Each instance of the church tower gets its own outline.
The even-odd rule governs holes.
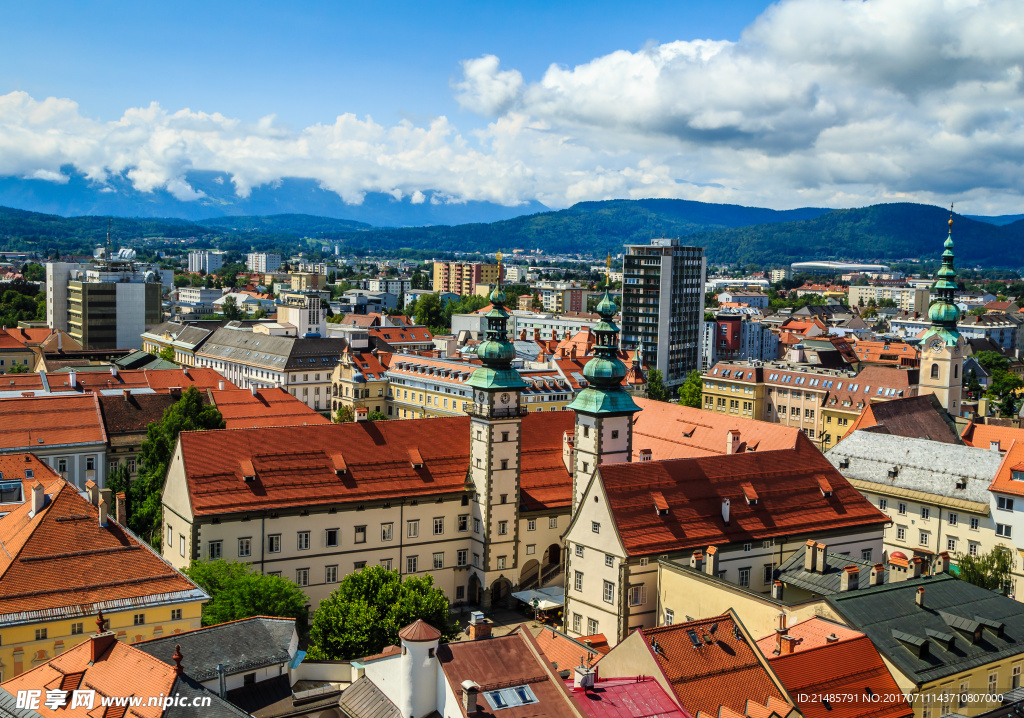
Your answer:
[[[505,308],[505,296],[501,289],[501,252],[497,256],[499,266],[497,286],[490,295],[491,309],[486,316],[487,326],[485,340],[477,347],[477,357],[483,363],[466,382],[474,391],[470,411],[470,478],[476,494],[473,517],[474,531],[479,523],[481,533],[473,536],[482,542],[474,552],[473,568],[482,570],[483,603],[485,607],[505,600],[513,587],[518,584],[518,564],[517,546],[521,439],[521,417],[527,412],[521,402],[521,391],[527,386],[511,363],[516,353],[507,333],[508,312]]]
[[[618,356],[618,328],[613,322],[616,306],[610,296],[606,279],[606,292],[596,308],[601,320],[593,329],[596,339],[593,358],[584,366],[583,374],[588,384],[568,407],[575,411],[575,424],[572,509],[574,515],[581,499],[598,466],[604,464],[629,462],[632,450],[632,415],[640,410],[622,384],[628,370]]]
[[[934,286],[938,298],[929,308],[930,327],[923,337],[919,386],[920,394],[934,394],[952,416],[962,415],[962,367],[965,343],[957,328],[960,313],[954,302],[954,293],[956,289],[952,232],[952,209],[949,221],[949,235],[945,241],[941,267],[937,274],[937,280]]]

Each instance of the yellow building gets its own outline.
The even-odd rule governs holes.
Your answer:
[[[6,513],[0,519],[0,540],[5,548],[0,561],[0,680],[5,680],[38,666],[85,640],[95,628],[96,611],[101,611],[119,640],[131,643],[200,627],[202,606],[210,597],[116,521],[108,490],[100,492],[91,480],[87,485],[90,502],[31,453],[4,457],[5,500],[22,499],[0,506]]]
[[[498,283],[500,269],[500,265],[474,262],[434,262],[433,267],[434,274],[432,289],[436,292],[452,292],[463,296],[476,294],[476,287],[480,284],[489,285]]]
[[[301,292],[327,289],[327,278],[325,275],[306,272],[298,272],[289,274],[290,280],[291,290],[295,292]]]
[[[342,354],[340,362],[335,368],[331,378],[332,386],[331,411],[333,416],[339,410],[346,407],[354,412],[358,409],[365,409],[368,413],[373,412],[388,413],[388,393],[389,383],[385,373],[386,369],[380,362],[377,355],[370,351],[350,348]]]
[[[763,378],[764,367],[756,366],[748,366],[744,363],[726,367],[721,362],[703,377],[702,390],[702,405],[705,410],[734,415],[749,419],[764,420],[764,406],[765,386]]]

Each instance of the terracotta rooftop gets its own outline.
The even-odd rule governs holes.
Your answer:
[[[58,474],[47,464],[31,453],[18,453],[16,454],[0,455],[0,514],[8,513],[30,499],[30,486],[38,480],[45,486],[59,478]]]
[[[314,410],[282,388],[264,388],[258,390],[255,395],[248,389],[209,389],[208,395],[225,420],[227,429],[254,427],[285,426],[296,426],[318,424],[329,424],[330,420]]]
[[[933,394],[925,395],[894,399],[886,402],[868,403],[855,422],[846,433],[848,435],[860,429],[869,429],[877,433],[884,433],[911,438],[923,438],[943,443],[962,444],[955,423]]]
[[[629,556],[702,548],[712,545],[858,526],[875,527],[890,520],[865,499],[802,434],[798,434],[795,448],[665,461],[604,465],[599,470],[619,536]],[[659,490],[670,505],[667,516],[654,511],[650,492]],[[755,505],[748,505],[744,492],[745,483],[760,497]],[[730,523],[723,522],[722,507],[725,499],[730,500]],[[825,479],[833,490],[826,497],[819,479]]]
[[[581,657],[589,655],[595,662],[608,651],[607,641],[601,635],[604,651],[600,651],[593,645],[588,645],[584,642],[584,638],[589,638],[593,641],[596,636],[574,639],[548,626],[543,626],[536,638],[539,647],[546,657],[554,666],[557,671],[571,670],[576,666],[580,665]]]
[[[993,443],[998,444],[999,451],[1007,451],[1010,445],[1015,441],[1024,443],[1024,429],[994,425],[976,423],[972,421],[965,428],[961,436],[964,443],[977,448],[990,449]]]
[[[97,508],[80,496],[74,486],[57,478],[44,487],[46,499],[42,510],[33,515],[31,491],[23,504],[0,519],[0,539],[6,551],[0,554],[0,622],[31,620],[39,611],[49,616],[91,613],[110,601],[119,605],[127,599],[140,606],[152,601],[178,602],[203,600],[205,594],[145,545],[110,518],[104,528],[99,525]],[[15,619],[6,614],[22,614]]]
[[[785,634],[795,639],[794,652],[800,652],[826,645],[828,636],[833,635],[842,640],[847,640],[862,637],[864,634],[837,623],[818,617],[814,617],[788,626]],[[757,646],[767,658],[771,659],[777,656],[777,634],[773,633],[757,640]]]
[[[0,450],[34,450],[63,445],[105,442],[106,438],[97,397],[90,393],[81,395],[51,396],[40,396],[0,399]]]
[[[442,636],[440,631],[421,619],[418,620],[399,631],[399,638],[408,642],[427,642],[439,640]]]
[[[574,692],[573,697],[586,715],[595,718],[690,718],[690,714],[678,707],[657,681],[648,677],[600,680],[592,690]],[[570,679],[565,682],[566,687],[571,689],[574,682]]]
[[[989,487],[990,491],[1020,496],[1024,496],[1024,439],[1013,442],[1009,446],[996,474]]]

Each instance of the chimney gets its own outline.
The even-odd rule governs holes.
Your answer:
[[[225,388],[225,384],[224,380],[219,380],[218,383],[218,390],[223,391]]]
[[[462,697],[463,707],[467,716],[473,716],[477,711],[477,703],[479,688],[479,684],[467,679],[461,683],[462,693]]]
[[[46,498],[44,488],[40,482],[37,480],[31,485],[31,499],[32,503],[31,508],[31,516],[35,516],[44,508]]]
[[[540,343],[541,340],[540,331],[538,328],[534,328],[533,339],[535,342]]]
[[[996,441],[990,441],[990,450],[994,452],[999,453],[1000,449],[1000,443],[997,439]]]
[[[827,570],[827,566],[826,557],[827,553],[826,544],[818,542],[815,547],[817,569],[824,574]]]
[[[913,578],[919,578],[922,576],[923,570],[924,559],[920,557],[915,557],[911,560],[913,564]]]
[[[740,442],[740,432],[737,430],[729,430],[727,433],[725,454],[732,454],[739,450]]]
[[[106,623],[101,610],[97,616],[96,622],[97,628],[97,632],[90,637],[90,645],[91,663],[95,663],[101,660],[104,654],[116,641],[116,633],[111,630],[106,630]]]
[[[827,635],[825,639],[827,644],[837,643],[839,640],[838,636],[834,633]]]
[[[778,613],[778,621],[776,631],[776,653],[781,655],[783,639],[785,637],[787,629],[787,617],[785,613]]]
[[[492,622],[484,617],[483,613],[479,611],[473,611],[471,615],[469,626],[469,637],[471,641],[489,638],[491,636]]]
[[[216,667],[219,681],[219,698],[226,699],[226,671],[223,663],[219,663]]]
[[[124,492],[120,492],[116,495],[115,514],[115,521],[123,526],[127,526],[126,503],[126,497]]]
[[[722,516],[724,524],[728,526],[730,519],[730,499],[726,498],[722,500]]]
[[[567,472],[571,475],[573,470],[574,450],[574,438],[572,433],[568,431],[563,431],[563,463]]]
[[[77,375],[75,371],[70,371],[68,375],[68,380],[70,388],[74,389],[77,385]]]
[[[779,580],[774,580],[772,587],[772,597],[776,600],[783,601],[783,583]]]
[[[106,527],[108,524],[108,505],[107,500],[109,496],[101,498],[98,507],[98,521],[100,527]]]
[[[99,501],[99,489],[96,483],[90,480],[86,484],[85,486],[89,502],[94,506],[97,506]]]
[[[718,573],[718,563],[717,548],[714,546],[709,546],[705,553],[706,554],[705,571],[708,575],[717,577]]]
[[[851,565],[845,567],[841,576],[840,592],[846,592],[856,590],[859,584],[859,569],[855,566]]]
[[[110,368],[110,372],[112,376],[117,377],[118,375],[118,369],[116,365],[112,365]]]
[[[879,563],[871,567],[870,578],[870,586],[878,586],[883,584],[885,575],[885,569],[883,564]]]
[[[177,676],[181,676],[183,672],[183,667],[182,669],[181,663],[183,656],[180,649],[180,645],[175,645],[175,652],[172,657],[175,663],[174,672]]]
[[[780,655],[789,655],[794,653],[797,641],[793,636],[786,635],[782,637],[781,650]]]
[[[690,559],[690,567],[698,571],[702,571],[703,565],[703,553],[698,550],[692,552]]]
[[[949,573],[951,560],[949,553],[944,551],[939,554],[934,571],[938,573]]]
[[[256,397],[258,392],[258,391],[256,386],[252,386],[250,389],[252,397]]]
[[[925,590],[924,588],[918,588],[916,592],[915,599],[916,605],[922,608],[926,607],[924,598]]]
[[[816,562],[815,541],[810,539],[806,541],[805,548],[805,553],[804,570],[810,572],[815,572],[816,568]]]
[[[569,351],[569,356],[570,360],[576,360],[577,356],[577,349],[575,344],[571,344]]]

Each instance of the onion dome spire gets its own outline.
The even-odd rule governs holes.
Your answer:
[[[491,309],[485,316],[487,327],[485,331],[485,340],[478,345],[476,354],[483,364],[482,368],[475,371],[467,383],[471,386],[482,388],[520,388],[526,386],[516,370],[512,366],[515,350],[508,337],[507,325],[509,314],[505,307],[506,296],[501,289],[502,255],[500,250],[497,254],[498,268],[498,279],[495,288],[490,295]]]
[[[954,294],[957,288],[956,281],[956,273],[954,265],[954,243],[952,237],[953,215],[953,205],[951,204],[949,221],[949,233],[944,243],[944,251],[942,255],[942,265],[937,273],[937,280],[933,286],[938,299],[930,306],[928,314],[932,325],[926,334],[925,339],[934,334],[940,334],[948,344],[955,344],[959,336],[957,325],[960,316],[960,312],[954,301]]]

